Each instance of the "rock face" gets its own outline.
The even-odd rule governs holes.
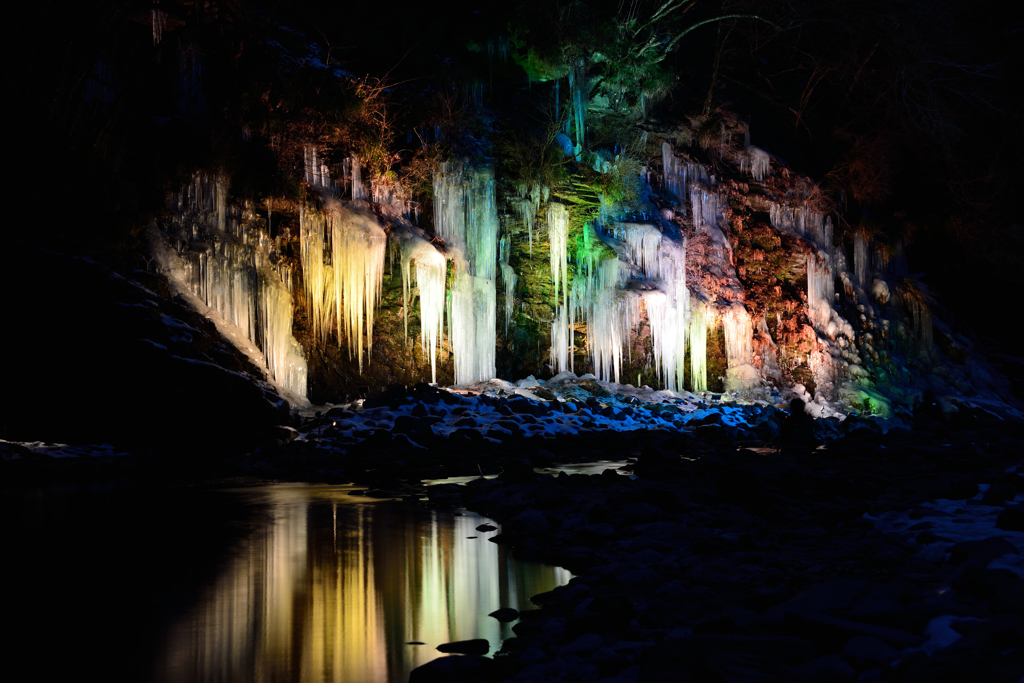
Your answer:
[[[138,272],[139,281],[128,280],[93,262],[28,248],[0,274],[5,291],[20,293],[7,302],[9,320],[28,321],[5,340],[9,363],[5,414],[0,416],[7,438],[82,443],[110,443],[135,450],[191,455],[242,452],[276,437],[273,427],[290,422],[289,406],[263,379],[262,372],[218,333],[211,323],[179,300],[173,299],[161,278]]]

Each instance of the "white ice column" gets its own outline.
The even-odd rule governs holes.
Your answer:
[[[708,313],[706,305],[699,301],[692,305],[689,329],[689,341],[691,364],[691,391],[696,392],[707,391],[707,359],[706,355],[707,343]]]
[[[447,264],[445,257],[428,241],[418,234],[412,233],[402,243],[401,261],[403,277],[403,299],[405,315],[406,336],[408,332],[408,312],[410,304],[413,270],[411,266],[415,264],[415,280],[419,294],[420,330],[421,347],[424,354],[430,357],[432,382],[436,382],[436,359],[442,336]]]
[[[439,236],[444,239],[455,262],[456,275],[449,306],[449,327],[454,360],[456,385],[494,378],[495,373],[496,327],[496,291],[498,226],[493,168],[464,168],[460,165],[444,164],[434,179],[435,226]]]
[[[753,328],[750,316],[743,303],[733,303],[722,314],[728,368],[725,379],[725,391],[740,392],[748,390],[759,382],[759,374],[752,364],[753,350],[752,346]]]

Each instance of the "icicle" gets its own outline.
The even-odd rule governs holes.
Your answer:
[[[555,103],[556,107],[555,116],[555,120],[556,122],[560,120],[560,115],[559,111],[560,103],[560,78],[555,78]]]
[[[692,309],[689,328],[691,367],[691,384],[693,392],[702,392],[707,390],[707,361],[706,357],[708,317],[706,305],[699,301]]]
[[[645,278],[653,278],[661,276],[661,260],[662,232],[655,226],[648,223],[630,223],[616,222],[613,229],[615,237],[626,243],[629,249],[630,256]]]
[[[329,215],[332,229],[332,261],[334,269],[336,319],[339,341],[343,332],[348,340],[349,357],[356,351],[360,374],[363,366],[364,330],[368,357],[372,352],[374,311],[380,299],[386,243],[386,235],[372,216],[365,214],[355,214],[338,210],[336,215]]]
[[[759,383],[760,375],[752,365],[753,351],[753,325],[750,315],[742,303],[732,303],[722,315],[728,366],[725,379],[725,390],[732,392],[747,392]]]
[[[519,183],[516,188],[516,194],[518,198],[511,201],[512,206],[517,216],[526,228],[528,234],[529,252],[532,257],[534,220],[542,202],[546,200],[547,188],[535,183]]]
[[[153,41],[154,46],[158,45],[162,40],[162,35],[165,18],[165,13],[159,9],[159,0],[154,0],[153,7],[151,11],[151,17]]]
[[[568,240],[569,218],[565,205],[558,203],[549,204],[547,217],[550,249],[550,264],[556,300],[557,313],[553,322],[551,335],[552,343],[550,355],[554,372],[561,372],[570,369],[570,357],[569,346],[572,332],[568,329],[572,313],[568,309]],[[560,292],[561,302],[557,303]]]
[[[445,257],[429,242],[418,234],[411,234],[402,242],[403,299],[405,315],[406,339],[408,335],[408,313],[412,280],[410,264],[415,263],[415,280],[419,291],[420,307],[420,335],[422,351],[431,358],[431,381],[436,383],[436,371],[437,351],[441,344],[447,263]]]
[[[586,119],[587,101],[589,92],[584,93],[584,87],[589,91],[587,80],[583,73],[583,63],[581,59],[578,67],[574,65],[570,68],[568,76],[572,103],[572,120],[575,130],[576,143],[574,147],[574,156],[577,161],[581,160],[582,151],[585,147]]]
[[[305,397],[307,389],[307,367],[301,348],[292,335],[292,300],[287,288],[275,272],[269,270],[259,274],[260,292],[259,298],[261,313],[263,349],[268,368],[275,379],[291,391]]]
[[[231,334],[243,336],[262,350],[262,358],[255,359],[267,367],[271,378],[282,387],[304,397],[306,390],[306,365],[301,348],[292,335],[292,303],[289,290],[290,270],[276,270],[270,266],[271,241],[268,232],[259,227],[253,207],[248,205],[241,215],[229,214],[227,202],[228,187],[226,178],[197,172],[190,185],[185,187],[172,208],[176,231],[183,239],[180,249],[183,273],[171,273],[234,328]]]
[[[693,185],[690,192],[692,215],[694,225],[700,232],[704,227],[717,227],[720,198],[718,194]]]
[[[550,251],[550,264],[556,299],[561,289],[562,303],[563,307],[567,305],[568,271],[568,240],[569,218],[565,205],[557,203],[549,204],[547,220],[548,220]]]
[[[449,304],[449,329],[454,358],[456,384],[462,384],[494,378],[495,372],[496,324],[496,288],[498,227],[493,172],[490,168],[470,169],[444,164],[434,179],[435,225],[439,236],[444,239],[455,261],[456,277]]]
[[[583,297],[589,308],[587,317],[588,337],[588,348],[595,370],[595,375],[605,381],[619,382],[622,362],[623,340],[621,320],[623,316],[622,303],[616,286],[619,281],[620,269],[618,259],[608,259],[600,263],[596,275],[591,282],[590,297]]]
[[[868,286],[869,264],[869,255],[867,242],[863,234],[859,232],[854,234],[854,267],[856,283],[859,288],[866,291]]]
[[[807,259],[808,305],[811,322],[818,331],[825,331],[832,317],[832,306],[834,302],[834,282],[830,264],[826,261],[820,261],[818,257],[812,254]]]
[[[500,240],[499,247],[499,265],[505,294],[504,309],[505,333],[507,338],[509,325],[511,324],[514,310],[515,293],[518,277],[509,262],[510,250],[510,237],[507,235]]]
[[[351,176],[351,196],[353,200],[364,197],[361,178],[361,169],[359,157],[353,154],[349,161]]]
[[[755,180],[762,181],[770,174],[770,155],[760,148],[753,146],[747,146],[744,152],[740,157],[740,167],[741,173],[748,171]]]
[[[700,181],[708,182],[709,178],[707,170],[704,166],[691,162],[680,161],[675,155],[671,144],[666,141],[662,146],[663,171],[665,188],[676,200],[677,205],[682,205],[685,201],[686,196],[691,192],[691,184]],[[643,138],[646,139],[646,131]]]
[[[689,321],[689,294],[685,279],[685,266],[686,252],[685,245],[665,240],[659,259],[659,275],[662,285],[662,291],[648,293],[644,298],[651,331],[654,356],[657,370],[665,387],[671,390],[681,390],[683,386],[687,326]]]
[[[752,340],[753,332],[751,319],[743,304],[734,303],[722,314],[728,366],[732,367],[749,364],[752,358]]]
[[[300,206],[300,253],[310,326],[313,336],[321,347],[325,347],[332,327],[336,292],[334,282],[334,267],[325,262],[325,255],[329,255],[326,245],[326,237],[330,234],[326,227],[326,221],[323,215]]]
[[[362,373],[364,344],[369,357],[372,351],[374,312],[380,297],[386,248],[386,235],[371,215],[351,212],[332,201],[323,215],[305,208],[300,214],[300,236],[304,278],[310,303],[312,332],[323,344],[326,340],[328,326],[333,317],[339,345],[345,337],[350,358],[355,354]],[[331,266],[324,263],[325,245],[329,237]]]
[[[408,216],[411,212],[411,204],[403,187],[398,183],[386,177],[371,180],[370,195],[373,202],[383,209],[385,213],[396,216]]]

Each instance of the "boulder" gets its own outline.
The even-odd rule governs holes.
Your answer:
[[[965,541],[955,544],[950,551],[950,562],[955,565],[967,564],[971,566],[986,566],[993,560],[1008,554],[1021,554],[1014,544],[1002,537],[992,537],[975,541]]]
[[[887,664],[899,655],[899,651],[878,637],[868,635],[852,637],[843,647],[843,656],[859,668],[868,668]]]
[[[510,525],[512,529],[518,532],[529,534],[546,534],[550,529],[550,523],[544,513],[528,507],[511,520]]]
[[[806,662],[792,669],[792,677],[801,683],[844,683],[856,680],[857,671],[838,654],[833,654],[817,658]]]
[[[437,646],[437,650],[444,653],[455,653],[467,655],[484,655],[488,653],[490,649],[490,645],[487,640],[481,638],[445,643]]]
[[[519,611],[513,608],[503,607],[487,615],[494,618],[501,622],[509,622],[514,621],[519,618]]]
[[[501,680],[502,676],[499,665],[492,659],[477,655],[462,655],[456,656],[441,657],[412,670],[409,677],[409,683],[495,683]]]
[[[1008,531],[1024,531],[1024,505],[1007,506],[998,516],[996,522],[996,528]]]

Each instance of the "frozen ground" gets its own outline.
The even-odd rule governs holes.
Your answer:
[[[713,423],[744,429],[752,427],[764,420],[773,412],[765,402],[717,402],[709,393],[706,399],[689,394],[599,381],[592,375],[577,377],[571,373],[562,373],[547,382],[530,377],[515,383],[497,379],[452,387],[447,390],[449,399],[427,404],[415,401],[389,406],[360,401],[348,405],[320,407],[319,414],[329,415],[331,436],[355,443],[369,437],[377,431],[394,429],[404,419],[417,418],[438,437],[447,437],[461,429],[477,430],[487,439],[500,440],[514,434],[526,437],[552,437],[604,430],[620,432],[643,430],[681,431],[691,424]],[[315,420],[300,434],[299,439],[319,439],[325,432],[323,420]],[[415,434],[409,437],[415,444]]]

